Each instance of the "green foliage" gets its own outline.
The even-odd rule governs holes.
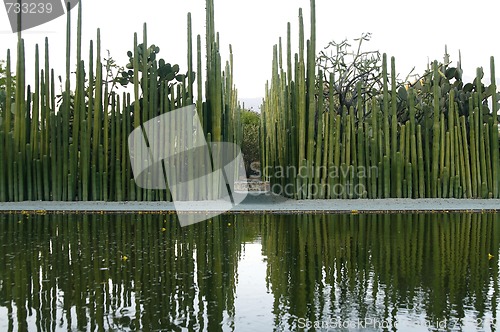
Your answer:
[[[259,132],[260,124],[260,114],[256,112],[248,110],[242,110],[240,114],[240,120],[243,128],[242,133],[242,137],[241,148],[245,165],[247,176],[250,176],[252,171],[256,171],[250,166],[255,162],[259,162],[260,158]]]
[[[244,125],[251,125],[260,126],[260,114],[254,111],[250,110],[242,110],[240,114],[240,120],[243,126]]]
[[[4,111],[5,109],[7,94],[6,96],[7,78],[7,71],[6,64],[5,60],[0,60],[0,111]],[[13,101],[14,99],[16,83],[16,76],[11,73],[11,100]]]
[[[143,78],[145,77],[144,72],[144,68],[147,68],[147,75],[148,79],[152,75],[156,75],[155,79],[159,92],[163,82],[169,89],[178,83],[181,83],[185,81],[189,74],[179,74],[180,68],[178,64],[173,65],[158,57],[158,53],[160,52],[160,48],[153,43],[149,48],[145,49],[144,44],[137,44],[138,60],[138,70],[141,76],[139,79],[140,87],[144,86]],[[119,71],[119,75],[115,78],[115,82],[119,82],[124,87],[130,83],[133,84],[134,80],[134,51],[128,51],[129,62],[123,69]],[[147,63],[145,67],[143,62],[144,52],[146,52]],[[190,73],[193,82],[196,76],[194,71]]]
[[[486,123],[493,113],[490,108],[488,101],[495,92],[497,95],[497,110],[500,94],[495,89],[495,84],[485,85],[483,81],[484,75],[483,69],[479,68],[475,79],[471,82],[464,82],[460,58],[456,66],[452,66],[449,60],[449,55],[445,54],[444,63],[438,63],[438,70],[439,76],[437,80],[438,88],[434,90],[434,86],[436,81],[433,77],[433,70],[427,69],[422,76],[418,78],[411,83],[407,83],[406,88],[413,88],[415,97],[414,101],[416,109],[416,115],[418,123],[422,123],[422,119],[424,115],[432,106],[435,90],[439,93],[438,100],[439,106],[443,112],[450,108],[450,96],[453,91],[453,101],[456,105],[459,116],[469,116],[475,106],[469,103],[469,99],[475,95],[479,100]],[[408,101],[406,91],[403,87],[399,87],[398,112],[398,118],[400,122],[406,121],[409,115],[407,111]]]

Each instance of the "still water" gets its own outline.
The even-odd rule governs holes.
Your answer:
[[[0,215],[0,331],[200,331],[386,330],[392,331],[465,330],[496,330],[499,326],[499,272],[500,214],[463,214],[317,215],[225,215],[181,229],[174,215]]]

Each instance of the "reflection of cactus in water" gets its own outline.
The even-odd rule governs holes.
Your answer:
[[[211,331],[220,327],[227,313],[234,315],[234,308],[238,263],[241,253],[244,227],[231,227],[235,222],[235,216],[217,217],[208,222],[181,229],[174,216],[156,215],[144,215],[140,217],[129,215],[80,216],[68,215],[19,216],[11,215],[0,222],[0,262],[0,284],[9,286],[0,295],[0,309],[4,309],[4,303],[14,303],[9,310],[15,310],[15,314],[0,318],[3,324],[8,322],[20,330],[43,329],[52,330],[57,315],[59,323],[71,329],[84,329],[90,325],[99,329],[176,330],[180,324],[190,330],[207,329]],[[27,306],[37,311],[36,320],[28,320]]]
[[[267,279],[275,299],[275,321],[280,330],[297,330],[298,320],[288,320],[290,316],[316,321],[327,321],[329,317],[337,317],[345,321],[368,318],[384,320],[410,315],[433,322],[449,318],[463,318],[463,310],[485,312],[484,304],[499,291],[497,286],[491,286],[490,280],[497,280],[499,276],[495,258],[489,260],[489,254],[497,255],[500,236],[499,219],[496,214],[432,214],[392,215],[323,215],[267,217],[263,223],[263,252],[267,257],[268,266]]]
[[[490,315],[495,308],[488,304],[498,296],[498,258],[500,238],[499,216],[495,214],[407,214],[363,215],[353,211],[352,215],[221,215],[207,222],[181,228],[174,216],[155,214],[127,215],[6,215],[0,221],[0,310],[12,313],[0,318],[0,324],[11,324],[17,330],[50,329],[56,319],[65,328],[82,330],[91,325],[95,329],[176,330],[180,326],[189,330],[233,329],[250,320],[248,310],[274,325],[275,330],[297,330],[299,318],[320,321],[335,317],[347,320],[414,318],[435,322],[444,318],[469,319]],[[259,307],[249,306],[243,294],[254,294],[256,285],[271,294],[259,299]],[[245,244],[259,245],[260,262],[255,262],[255,254]],[[266,275],[259,275],[247,259],[267,270]],[[243,282],[245,274],[254,281],[249,286]],[[37,312],[36,317],[28,318],[28,308]]]

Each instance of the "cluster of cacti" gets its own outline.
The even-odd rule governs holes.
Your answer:
[[[425,89],[412,87],[397,89],[395,59],[391,59],[390,76],[388,72],[387,55],[383,55],[383,90],[379,96],[367,101],[357,100],[357,104],[336,113],[334,104],[333,77],[330,78],[329,91],[324,92],[324,73],[315,67],[315,1],[311,0],[311,36],[304,52],[304,32],[302,11],[299,9],[299,52],[292,59],[290,28],[288,24],[286,67],[283,63],[283,52],[281,42],[274,49],[272,81],[266,85],[266,95],[262,109],[261,146],[263,173],[271,182],[271,188],[276,193],[299,199],[324,198],[380,198],[397,197],[420,198],[428,197],[483,198],[500,198],[498,126],[498,96],[496,91],[494,61],[491,57],[491,84],[486,90],[481,83],[482,71],[478,70],[477,77],[473,84],[451,86],[446,79],[457,74],[457,69],[433,63],[431,73],[421,83]],[[486,106],[491,101],[492,111]],[[460,97],[454,95],[460,91]]]
[[[60,104],[56,96],[54,72],[49,65],[49,42],[45,40],[44,58],[40,60],[38,45],[36,49],[34,86],[26,86],[24,42],[19,34],[15,76],[17,80],[14,102],[8,97],[1,115],[0,141],[0,201],[47,200],[171,200],[170,191],[143,189],[137,186],[132,173],[127,140],[131,131],[150,119],[178,107],[196,103],[196,107],[208,141],[237,141],[242,138],[238,123],[239,108],[232,78],[232,58],[222,71],[218,40],[215,38],[213,0],[207,0],[207,61],[206,82],[202,81],[201,36],[197,37],[197,68],[194,72],[191,21],[188,13],[187,46],[188,74],[175,77],[182,81],[172,88],[158,82],[158,73],[164,71],[165,64],[149,57],[156,49],[145,49],[147,44],[147,29],[144,23],[143,42],[139,44],[135,33],[132,70],[133,96],[128,93],[116,94],[103,77],[103,67],[99,29],[97,33],[96,51],[91,40],[88,63],[82,58],[81,43],[81,1],[79,5],[77,35],[76,64],[70,62],[71,37],[71,17],[68,9],[67,23],[66,72]],[[6,96],[10,96],[12,62],[8,51],[7,56]],[[76,87],[70,86],[72,65],[76,65]],[[201,98],[204,83],[206,87],[206,102]],[[189,160],[192,167],[196,165],[194,160]],[[195,92],[195,78],[198,83]],[[139,89],[143,92],[140,98]]]

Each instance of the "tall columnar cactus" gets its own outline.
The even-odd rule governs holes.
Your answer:
[[[387,56],[383,56],[383,90],[379,97],[339,110],[334,101],[334,72],[328,78],[316,71],[315,60],[315,1],[311,0],[311,36],[305,41],[302,11],[299,10],[299,51],[292,57],[290,23],[287,27],[286,52],[280,40],[273,52],[273,77],[267,86],[262,112],[261,141],[263,167],[275,190],[294,198],[417,197],[500,197],[500,184],[498,128],[498,98],[493,57],[490,64],[491,84],[487,87],[481,83],[483,72],[478,70],[474,84],[463,86],[450,81],[453,77],[460,83],[461,69],[433,63],[431,72],[423,80],[428,95],[415,88],[397,89],[395,59],[391,58],[391,81],[387,69]],[[206,52],[207,58],[205,83],[203,79],[201,37],[197,36],[196,75],[193,66],[191,18],[188,14],[187,40],[188,74],[173,88],[156,82],[160,64],[148,58],[151,50],[147,48],[147,29],[144,25],[142,45],[134,35],[133,61],[134,89],[132,94],[115,95],[103,79],[100,35],[98,30],[95,52],[92,41],[87,66],[81,55],[81,2],[79,6],[75,62],[71,62],[71,18],[68,10],[67,26],[66,71],[61,99],[55,95],[55,74],[49,65],[49,44],[46,38],[42,64],[38,46],[35,50],[34,86],[26,86],[24,42],[19,36],[16,69],[17,84],[14,92],[12,86],[10,51],[7,55],[6,95],[15,97],[6,99],[0,129],[0,154],[6,157],[0,162],[0,201],[35,199],[54,200],[117,200],[130,199],[147,200],[172,199],[170,191],[141,190],[134,182],[129,159],[127,138],[131,131],[156,116],[196,101],[196,109],[209,141],[239,141],[241,137],[236,89],[234,87],[232,49],[229,61],[223,65],[215,24],[213,0],[207,0]],[[177,166],[167,171],[175,177],[187,172],[194,176],[194,169]],[[73,89],[70,83],[72,66],[76,67],[76,80]],[[204,163],[191,155],[190,164]],[[272,170],[287,169],[285,177]],[[139,162],[142,156],[136,156],[132,162]],[[196,198],[192,187],[190,199]]]
[[[492,120],[490,135],[491,133],[491,144],[492,166],[492,193],[494,198],[500,198],[500,176],[499,139],[499,132],[500,130],[498,126],[498,96],[496,92],[497,90],[495,76],[495,66],[494,59],[492,56],[490,59],[490,74],[492,90],[493,91],[492,96]]]
[[[55,96],[55,72],[50,69],[48,39],[45,39],[45,48],[41,64],[39,48],[35,46],[35,69],[33,86],[26,86],[24,42],[19,33],[16,67],[17,85],[13,92],[10,51],[7,51],[6,95],[15,98],[7,98],[1,113],[0,138],[0,155],[4,156],[0,162],[0,201],[39,200],[172,200],[169,190],[143,190],[134,183],[128,148],[128,137],[132,130],[152,118],[180,106],[186,106],[196,101],[196,108],[210,140],[210,131],[214,130],[218,140],[241,141],[237,96],[234,85],[232,52],[226,66],[222,69],[218,42],[214,28],[214,9],[212,0],[207,0],[207,42],[208,57],[206,82],[203,81],[201,38],[197,37],[197,73],[194,72],[192,42],[191,15],[188,13],[187,40],[188,73],[180,76],[176,87],[170,88],[165,84],[157,85],[158,63],[149,58],[151,50],[147,48],[147,26],[143,30],[143,42],[140,46],[135,33],[131,67],[134,87],[132,95],[125,93],[120,97],[113,91],[103,77],[104,64],[101,59],[101,43],[98,29],[96,47],[90,42],[88,65],[82,58],[81,50],[82,20],[82,4],[79,2],[76,44],[76,62],[71,61],[72,38],[70,10],[67,11],[66,68],[61,96]],[[190,156],[191,167],[186,170],[194,178],[195,156]],[[71,86],[72,66],[76,67],[75,87]],[[203,83],[208,87],[207,102],[203,100]],[[185,170],[178,167],[168,171],[174,175]],[[189,199],[194,199],[198,191],[192,188]],[[135,155],[132,162],[141,162],[141,156]]]
[[[377,97],[364,101],[360,97],[354,105],[339,110],[334,98],[335,71],[329,77],[317,76],[311,65],[315,48],[315,2],[311,1],[311,39],[305,43],[302,10],[299,10],[299,50],[292,62],[290,38],[290,22],[287,26],[287,60],[285,66],[281,60],[281,39],[274,49],[272,79],[266,86],[266,96],[263,104],[261,142],[264,151],[262,162],[272,185],[278,185],[275,191],[280,191],[279,186],[293,184],[293,192],[281,192],[287,196],[300,199],[314,198],[395,197],[421,198],[428,197],[498,197],[499,193],[498,100],[494,75],[494,63],[491,59],[491,85],[483,88],[481,81],[483,70],[478,70],[475,83],[464,85],[461,80],[462,72],[460,65],[456,68],[435,61],[416,87],[403,87],[397,82],[395,60],[392,56],[389,79],[387,55],[382,55],[382,88]],[[282,169],[296,168],[296,178],[283,180]],[[486,112],[487,104],[493,105],[493,109]],[[329,88],[325,89],[324,82],[329,79]],[[361,84],[356,88],[359,96],[362,88]]]

